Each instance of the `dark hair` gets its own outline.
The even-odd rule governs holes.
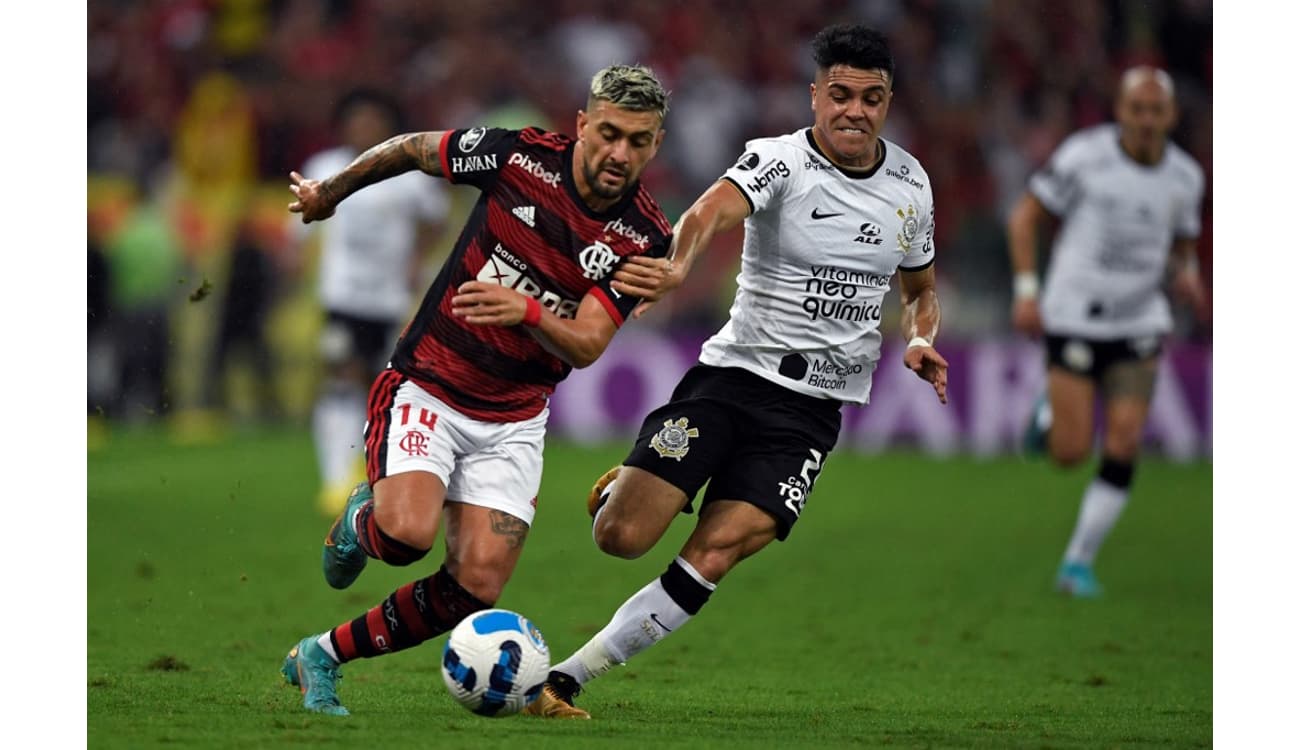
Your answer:
[[[819,69],[825,70],[839,63],[863,70],[881,69],[887,72],[891,85],[894,79],[894,61],[886,38],[876,30],[862,25],[836,24],[823,29],[812,39],[813,58]]]
[[[403,128],[404,115],[400,105],[396,99],[385,92],[378,89],[363,87],[349,90],[337,103],[334,109],[332,120],[335,127],[340,127],[354,109],[364,106],[374,107],[383,111],[392,122],[396,132],[400,132]]]

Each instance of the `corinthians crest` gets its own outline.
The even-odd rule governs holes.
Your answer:
[[[650,446],[658,453],[661,458],[672,458],[680,461],[689,451],[689,439],[699,435],[698,429],[689,427],[688,419],[683,417],[676,420],[665,420],[663,428],[650,440]]]
[[[902,209],[897,209],[896,213],[903,221],[902,230],[897,236],[898,245],[901,252],[905,254],[910,251],[912,241],[915,238],[919,228],[919,224],[914,207],[910,204],[906,207],[906,212]]]

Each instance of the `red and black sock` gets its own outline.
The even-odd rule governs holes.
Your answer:
[[[404,566],[409,565],[423,558],[430,550],[415,548],[391,537],[383,531],[373,517],[374,499],[365,502],[356,517],[356,528],[358,543],[368,556],[395,566]]]
[[[465,589],[449,574],[444,566],[431,576],[402,586],[378,605],[356,619],[343,623],[331,631],[330,638],[340,663],[359,658],[367,658],[412,647],[448,631],[470,614],[491,607]]]

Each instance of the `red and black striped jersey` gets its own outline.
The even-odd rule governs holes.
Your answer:
[[[568,375],[572,367],[542,347],[522,326],[476,326],[451,314],[451,300],[462,283],[471,280],[498,283],[535,298],[556,316],[573,318],[584,296],[593,294],[620,327],[639,299],[618,294],[609,287],[614,272],[627,256],[665,257],[671,240],[671,226],[657,204],[641,184],[633,185],[618,203],[602,213],[591,210],[578,195],[572,169],[574,139],[532,127],[517,131],[482,127],[446,132],[439,149],[443,174],[452,182],[474,185],[482,191],[451,253],[397,344],[391,365],[425,389],[474,419],[498,422],[525,420],[541,412],[556,385]]]

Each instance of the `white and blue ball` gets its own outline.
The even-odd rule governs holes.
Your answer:
[[[477,612],[465,618],[451,632],[443,649],[441,673],[449,691],[458,702],[476,714],[493,717],[507,716],[521,711],[540,694],[550,668],[549,650],[540,630],[526,618],[515,612],[503,609],[490,609]]]

